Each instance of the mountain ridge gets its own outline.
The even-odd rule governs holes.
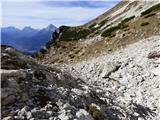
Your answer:
[[[159,19],[158,17],[160,9],[159,8],[160,4],[159,1],[145,1],[147,2],[139,1],[122,1],[110,10],[101,15],[93,20],[83,25],[75,27],[66,26],[62,26],[58,28],[58,32],[53,33],[53,38],[47,44],[44,50],[42,50],[38,53],[33,56],[37,57],[37,58],[50,63],[59,62],[63,62],[62,58],[66,62],[72,62],[80,61],[84,59],[88,59],[91,57],[96,57],[106,52],[110,53],[111,52],[115,51],[135,42],[141,39],[146,38],[150,36],[159,35]],[[145,15],[141,14],[146,11],[149,12]],[[48,56],[50,57],[54,59],[48,60]]]
[[[29,26],[27,26],[22,29],[21,30],[14,27],[8,27],[2,28],[2,40],[1,44],[10,45],[24,52],[32,54],[42,48],[50,38],[52,33],[56,28],[55,26],[50,24],[47,27],[40,30],[39,29],[35,29]]]

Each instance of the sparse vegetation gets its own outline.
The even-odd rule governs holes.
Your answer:
[[[80,40],[79,39],[85,38],[89,35],[91,31],[88,29],[79,28],[75,28],[63,26],[59,28],[61,29],[60,30],[61,34],[59,39],[63,41]]]
[[[104,116],[100,110],[99,110],[94,106],[89,105],[91,106],[86,106],[84,107],[92,116],[95,120],[104,120]]]
[[[0,67],[3,69],[9,69],[7,68],[16,69],[20,69],[27,68],[27,63],[24,61],[19,61],[21,60],[17,61],[16,59],[9,59],[7,60],[1,61],[3,65],[3,66]]]
[[[101,31],[97,31],[96,33],[95,31],[95,35],[99,34],[100,32]]]
[[[98,26],[93,28],[90,30],[95,31],[102,27],[103,26]]]
[[[113,32],[119,29],[120,28],[119,24],[118,26],[115,26],[108,29],[104,31],[101,35],[104,37],[108,37],[112,35],[112,31]]]
[[[34,53],[33,57],[39,60],[40,60],[44,58],[44,54],[43,54],[40,52],[35,54]]]
[[[145,22],[140,24],[142,25],[140,26],[144,26],[149,25],[149,22]]]
[[[106,19],[102,21],[98,24],[101,26],[102,26],[107,23],[108,19]]]
[[[122,22],[120,23],[116,26],[110,28],[104,31],[101,35],[101,36],[106,37],[114,37],[116,35],[112,33],[115,32],[117,30],[127,28],[130,26],[128,25],[123,22]]]
[[[122,23],[120,23],[116,26],[110,28],[104,31],[101,35],[101,36],[106,37],[113,37],[116,35],[112,33],[116,31],[116,30],[128,28],[129,26],[130,25],[126,24],[128,22],[134,18],[135,18],[135,16],[131,16],[131,17],[125,19],[120,22]]]
[[[95,28],[93,27],[97,24],[95,23],[89,26],[90,29]]]
[[[92,113],[94,114],[92,115],[95,120],[103,120],[104,118],[104,117],[100,111],[96,111]]]
[[[75,56],[76,55],[72,54],[67,55],[72,59],[75,57]]]
[[[121,24],[126,23],[135,18],[135,16],[130,16],[132,17],[126,18],[120,22],[123,23]]]
[[[145,11],[141,13],[141,17],[142,16],[146,15],[152,12],[154,12],[160,10],[160,3],[158,4],[157,4],[151,7]]]
[[[48,50],[43,48],[39,51],[43,54],[45,54],[47,51]]]
[[[145,16],[145,18],[148,18],[153,16],[157,14],[156,13],[152,13],[150,14]]]
[[[128,28],[130,26],[128,24],[120,23],[119,26],[120,29]]]

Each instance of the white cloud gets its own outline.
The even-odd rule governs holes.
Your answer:
[[[107,10],[108,9],[103,7],[101,8],[93,8],[73,7],[50,7],[46,5],[42,4],[38,2],[11,2],[2,2],[2,25],[5,26],[15,26],[21,28],[25,26],[31,26],[37,28],[41,28],[46,26],[51,23],[57,26],[59,26],[63,24],[68,25],[78,25],[83,24],[88,21],[92,19],[101,14]],[[31,0],[34,1],[40,1],[38,0]],[[12,0],[7,0],[10,1],[14,1]]]

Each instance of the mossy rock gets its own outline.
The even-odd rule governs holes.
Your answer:
[[[95,120],[103,120],[104,118],[103,114],[99,111],[97,111],[93,112],[93,115],[92,115]]]
[[[90,113],[94,119],[95,120],[104,120],[104,116],[100,110],[99,110],[94,106],[91,105],[87,105],[83,108]]]

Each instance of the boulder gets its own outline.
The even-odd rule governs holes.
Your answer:
[[[148,58],[151,59],[160,58],[160,49],[159,51],[155,51],[151,52],[148,54]]]
[[[104,78],[108,78],[111,73],[117,71],[119,68],[121,66],[112,62],[108,62],[102,65],[102,70],[101,77]]]
[[[4,120],[14,120],[13,117],[9,116],[4,118],[2,119]]]
[[[160,66],[159,66],[155,68],[151,71],[154,75],[159,76],[160,76]]]
[[[76,115],[78,119],[79,120],[94,120],[92,116],[85,110],[84,109],[80,109],[76,114]]]
[[[7,79],[3,79],[1,80],[2,86],[1,85],[2,89],[1,87],[1,93],[2,105],[6,105],[14,102],[16,97],[20,92],[19,86],[15,80],[14,79],[10,79],[6,80]]]

